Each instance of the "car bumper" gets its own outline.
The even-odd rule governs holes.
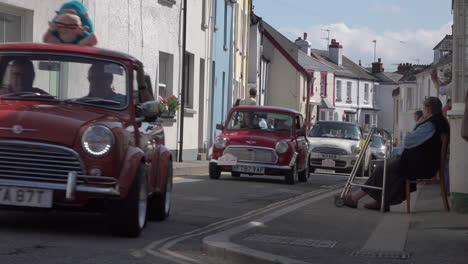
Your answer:
[[[332,170],[341,170],[339,169],[351,170],[355,164],[357,159],[357,155],[337,155],[334,157],[330,158],[329,156],[322,154],[318,153],[314,153],[312,152],[310,156],[310,166],[314,168],[318,168]],[[322,162],[327,159],[329,160],[333,160],[335,164],[335,166],[326,165]]]
[[[105,177],[85,176],[79,175],[80,180],[88,178],[89,179],[100,180],[98,179],[110,181],[107,183],[96,183],[96,187],[89,184],[77,183],[77,175],[74,173],[70,173],[66,183],[37,182],[33,181],[28,181],[12,179],[0,179],[0,186],[23,187],[28,188],[32,188],[45,189],[59,191],[65,191],[65,198],[70,201],[74,201],[76,193],[84,193],[102,195],[116,197],[120,196],[119,184],[116,179]],[[106,186],[98,186],[99,185],[108,185]]]
[[[294,153],[294,154],[290,161],[288,165],[283,165],[269,164],[250,162],[235,162],[235,164],[227,164],[223,162],[213,159],[209,162],[215,164],[220,168],[221,171],[226,171],[230,172],[235,171],[236,166],[245,166],[259,168],[263,168],[264,172],[263,173],[249,172],[240,172],[242,173],[262,175],[283,175],[285,171],[290,171],[295,164],[297,159],[298,153]]]

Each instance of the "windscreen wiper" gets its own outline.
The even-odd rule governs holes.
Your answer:
[[[55,96],[48,94],[39,93],[33,92],[17,92],[9,94],[5,97],[1,99],[8,100],[14,100],[19,98],[24,99],[56,99],[56,96]]]
[[[122,104],[119,102],[114,100],[110,100],[101,98],[91,97],[84,97],[82,98],[76,98],[65,100],[65,102],[78,103],[98,104],[103,105],[116,105],[120,106]]]

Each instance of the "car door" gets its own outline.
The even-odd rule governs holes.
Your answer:
[[[295,128],[296,146],[298,154],[298,166],[300,170],[301,170],[305,169],[308,163],[307,164],[308,154],[308,149],[309,147],[307,138],[305,134],[304,124],[303,120],[302,115],[296,115],[295,118]],[[298,132],[301,131],[303,132]]]

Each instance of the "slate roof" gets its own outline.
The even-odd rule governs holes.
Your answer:
[[[397,83],[403,76],[402,74],[390,72],[380,72],[382,73],[378,73],[374,74],[374,76],[384,83]]]
[[[344,77],[359,79],[369,80],[374,81],[378,81],[378,79],[372,75],[367,71],[363,68],[345,56],[343,54],[342,61],[342,66],[338,65],[331,61],[328,57],[328,51],[324,50],[312,49],[312,56],[326,63],[330,66],[335,69],[335,73],[337,76]]]
[[[335,69],[317,59],[312,57],[301,51],[299,47],[293,42],[279,32],[266,22],[262,19],[263,28],[282,46],[285,51],[305,69],[307,70],[320,71],[335,72]]]
[[[298,56],[298,61],[301,66],[308,70],[321,71],[334,72],[336,71],[332,67],[325,64],[301,51],[299,51]]]

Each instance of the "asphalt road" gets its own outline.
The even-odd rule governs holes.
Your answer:
[[[287,206],[283,201],[322,189],[325,191],[333,186],[344,183],[345,177],[316,175],[312,174],[307,183],[299,183],[293,186],[284,184],[282,178],[268,177],[249,177],[233,178],[228,174],[223,174],[220,180],[209,180],[207,175],[175,177],[172,215],[166,222],[149,222],[140,238],[132,239],[112,236],[107,225],[109,220],[106,216],[98,214],[61,212],[32,212],[0,211],[0,260],[1,264],[14,263],[59,263],[63,264],[96,263],[104,264],[109,263],[190,263],[194,262],[205,263],[217,263],[217,261],[209,259],[203,254],[201,238],[240,223],[247,221],[252,217],[267,213],[279,206]]]

